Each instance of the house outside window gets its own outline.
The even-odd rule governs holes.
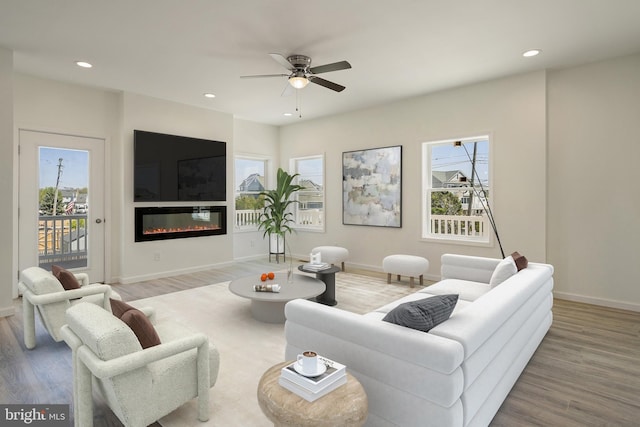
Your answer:
[[[492,242],[492,217],[490,194],[491,175],[490,162],[490,139],[488,134],[466,138],[426,142],[422,144],[423,153],[422,206],[422,239],[445,241],[449,243],[458,243],[488,245]]]
[[[264,206],[264,197],[259,195],[266,187],[265,178],[268,159],[262,158],[257,158],[246,156],[235,156],[234,161],[234,168],[235,172],[234,179],[235,217],[234,230],[256,230],[259,221],[259,216]]]
[[[304,188],[296,193],[296,198],[298,202],[294,207],[295,225],[296,229],[301,229],[319,231],[324,231],[325,221],[324,222],[325,214],[324,209],[325,203],[324,184],[324,155],[318,155],[291,159],[291,171],[300,175],[296,179],[296,183]]]

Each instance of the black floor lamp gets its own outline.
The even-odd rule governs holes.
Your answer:
[[[455,147],[463,147],[467,156],[467,157],[472,165],[472,174],[474,174],[477,181],[480,187],[481,193],[476,190],[475,185],[470,186],[473,192],[474,192],[480,201],[484,210],[487,214],[489,221],[497,240],[503,259],[505,256],[496,225],[491,208],[488,202],[486,202],[486,193],[483,186],[481,181],[478,175],[473,161],[465,145],[460,141],[455,141],[454,144]],[[475,141],[474,144],[478,144]]]

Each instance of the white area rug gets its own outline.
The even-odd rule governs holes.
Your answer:
[[[216,284],[139,300],[130,303],[137,307],[154,307],[158,321],[168,319],[180,322],[197,331],[204,332],[219,350],[221,359],[218,379],[210,394],[210,420],[204,424],[197,420],[196,400],[191,402],[158,421],[164,427],[215,426],[272,426],[259,407],[256,395],[258,382],[264,372],[274,364],[284,361],[285,338],[283,324],[267,324],[255,320],[251,317],[249,300],[234,295],[228,289],[228,282]],[[417,291],[420,287],[410,289],[407,283],[387,285],[384,279],[339,272],[336,276],[336,297],[339,308],[359,313],[364,313],[407,294]]]

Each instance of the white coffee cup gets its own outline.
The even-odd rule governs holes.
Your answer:
[[[303,373],[314,374],[317,370],[318,356],[316,352],[310,351],[305,351],[301,354],[297,354],[297,363],[301,366]]]

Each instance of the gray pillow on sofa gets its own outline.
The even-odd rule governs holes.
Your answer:
[[[420,300],[407,302],[399,305],[388,313],[382,320],[385,321],[418,330],[426,332],[449,318],[457,302],[458,298],[458,294],[449,294],[430,297]]]

